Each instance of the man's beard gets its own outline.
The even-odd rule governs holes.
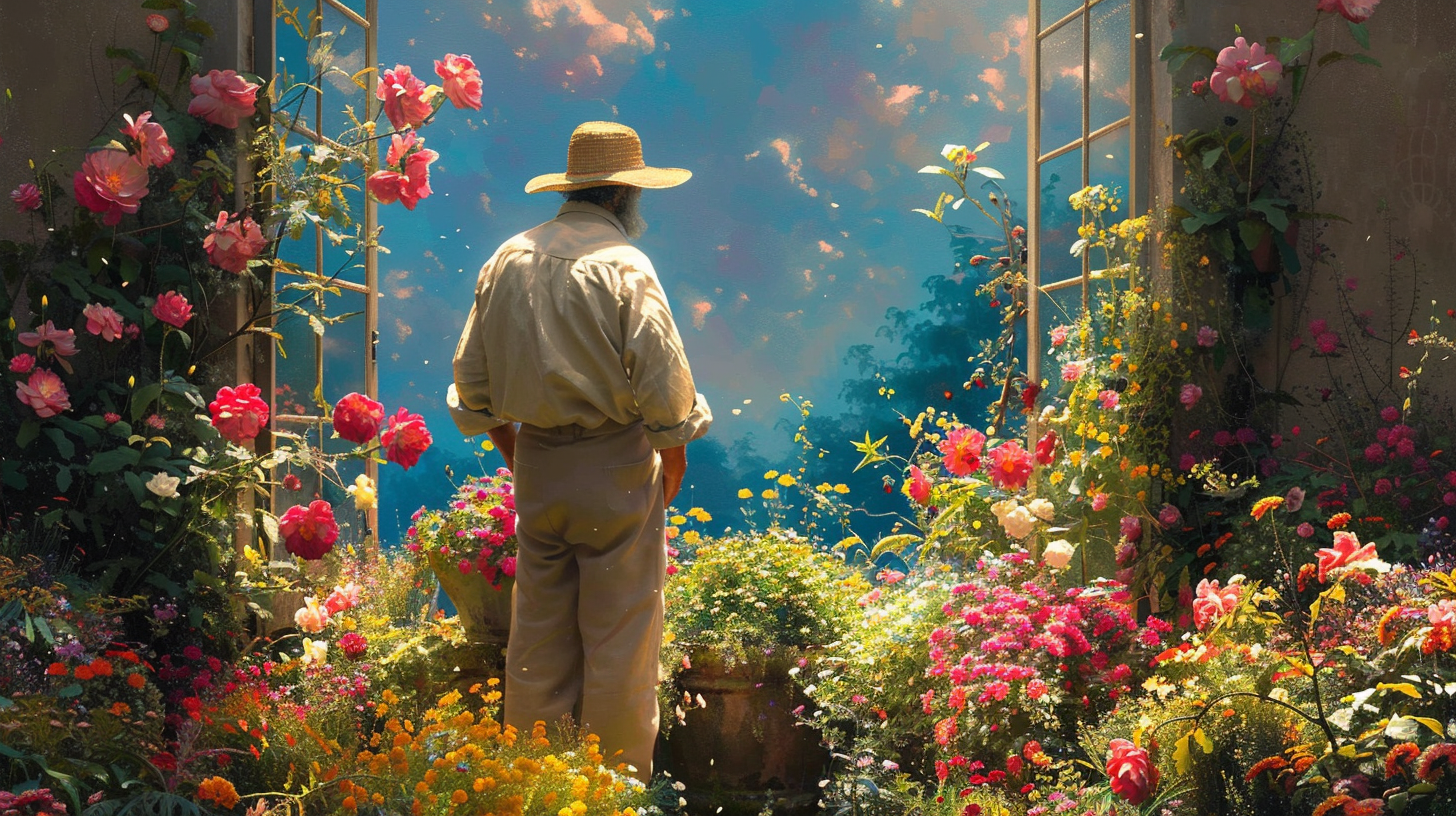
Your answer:
[[[619,197],[614,210],[614,214],[622,224],[627,236],[632,239],[641,238],[648,225],[640,212],[640,204],[642,188],[634,187],[624,187],[625,192]]]

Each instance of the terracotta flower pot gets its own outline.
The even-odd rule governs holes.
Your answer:
[[[514,578],[502,577],[500,589],[495,588],[478,572],[464,573],[436,552],[429,555],[429,561],[442,589],[455,607],[468,640],[473,643],[506,644],[510,629]]]
[[[800,724],[793,709],[809,703],[787,673],[797,656],[775,654],[727,666],[711,652],[699,651],[690,655],[691,668],[680,673],[677,684],[693,699],[701,697],[706,707],[688,712],[685,723],[674,724],[662,743],[664,758],[673,778],[685,784],[683,795],[693,813],[715,813],[720,806],[723,816],[759,814],[769,802],[776,814],[811,813],[817,809],[818,784],[830,759],[817,730]]]

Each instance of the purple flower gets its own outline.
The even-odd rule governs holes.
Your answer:
[[[84,645],[79,641],[73,638],[69,640],[64,644],[56,646],[54,650],[58,657],[69,659],[79,659],[85,652]]]
[[[1196,342],[1199,347],[1212,347],[1218,342],[1219,333],[1211,327],[1204,325],[1198,329]]]
[[[1187,383],[1182,386],[1179,398],[1180,403],[1184,405],[1186,410],[1191,410],[1199,401],[1203,394],[1201,387],[1192,383]]]
[[[1254,429],[1247,427],[1236,430],[1235,437],[1239,443],[1246,445],[1252,444],[1258,441],[1258,434]]]
[[[1181,513],[1178,508],[1170,504],[1165,504],[1161,509],[1158,516],[1159,522],[1166,528],[1174,527],[1182,521]]]

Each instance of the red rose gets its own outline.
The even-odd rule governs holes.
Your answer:
[[[1046,434],[1037,442],[1035,455],[1037,463],[1043,465],[1050,465],[1054,460],[1055,454],[1059,441],[1058,436],[1054,430],[1048,430]]]
[[[260,398],[261,390],[253,383],[244,383],[234,388],[225,386],[220,389],[215,400],[209,404],[213,424],[222,436],[235,444],[241,444],[256,437],[269,420],[269,406]]]
[[[288,509],[279,519],[279,533],[284,539],[286,549],[295,556],[308,560],[320,559],[331,550],[339,534],[339,526],[335,520],[331,505],[327,501],[316,500],[307,505],[297,505]]]
[[[382,404],[360,393],[350,393],[339,400],[334,407],[332,419],[335,431],[339,437],[355,444],[364,444],[372,441],[379,431],[384,419],[384,408]]]
[[[1134,805],[1139,805],[1151,796],[1158,783],[1160,777],[1147,752],[1125,739],[1113,739],[1109,746],[1111,752],[1106,771],[1110,779],[1113,793]]]
[[[420,456],[432,445],[432,437],[420,415],[410,413],[404,408],[400,408],[396,416],[389,418],[389,426],[380,437],[387,461],[399,463],[403,468],[408,469],[418,463]]]
[[[358,660],[364,656],[368,647],[367,639],[363,636],[356,632],[349,632],[340,637],[338,642],[346,658],[350,660]]]

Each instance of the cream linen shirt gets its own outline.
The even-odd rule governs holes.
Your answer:
[[[447,396],[452,417],[463,434],[476,435],[512,421],[543,428],[575,425],[592,430],[609,422],[625,425],[642,420],[649,442],[658,449],[680,446],[705,434],[713,418],[706,400],[696,390],[679,334],[660,283],[647,257],[628,242],[622,223],[608,210],[587,202],[566,202],[555,219],[506,241],[480,270],[473,305],[452,360],[454,379]]]

